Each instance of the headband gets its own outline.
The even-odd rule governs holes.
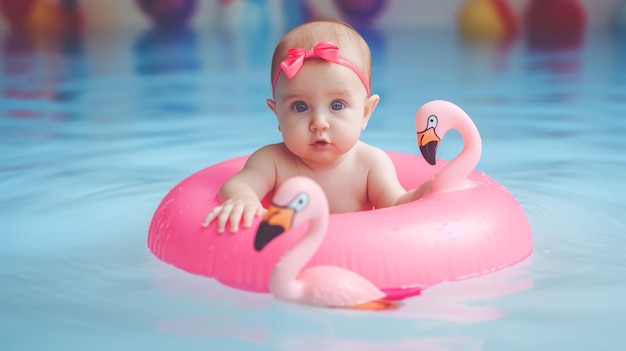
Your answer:
[[[280,63],[272,83],[272,90],[273,92],[281,72],[284,72],[288,79],[292,79],[299,71],[307,59],[318,58],[344,66],[353,71],[359,78],[365,87],[368,97],[370,93],[369,83],[365,76],[360,70],[360,69],[351,63],[339,57],[339,48],[335,43],[328,41],[322,41],[309,50],[301,48],[292,48],[288,50],[286,59]]]

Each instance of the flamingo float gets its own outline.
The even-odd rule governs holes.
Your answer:
[[[468,178],[469,174],[473,171],[479,160],[482,150],[482,141],[477,128],[466,112],[456,105],[450,102],[442,100],[436,100],[424,104],[418,111],[415,118],[415,124],[417,132],[417,141],[421,154],[430,165],[436,165],[436,152],[443,136],[451,129],[457,129],[463,138],[464,144],[462,151],[449,163],[431,177],[427,183],[428,193],[442,192],[474,187],[476,183]]]
[[[216,195],[222,183],[241,168],[247,157],[224,161],[193,174],[174,187],[162,201],[155,213],[149,229],[148,246],[157,257],[186,271],[214,278],[227,286],[254,292],[271,292],[277,297],[288,301],[325,306],[353,308],[386,309],[395,307],[389,301],[415,295],[423,288],[446,281],[460,280],[487,274],[521,262],[532,253],[532,233],[530,224],[520,204],[506,188],[484,173],[474,170],[479,160],[482,147],[480,135],[471,119],[461,108],[450,102],[438,100],[424,104],[415,115],[417,143],[423,156],[387,151],[395,165],[401,184],[407,189],[420,188],[424,196],[417,201],[389,208],[329,215],[324,193],[309,180],[299,178],[285,183],[267,203],[274,202],[263,219],[256,219],[257,227],[242,230],[235,235],[216,235],[213,227],[204,229],[198,224],[206,214],[207,209],[218,204]],[[463,150],[450,162],[436,158],[437,149],[445,133],[452,129],[459,130],[464,142]],[[297,223],[310,222],[308,226]]]
[[[280,186],[258,228],[254,243],[255,248],[258,252],[279,235],[307,220],[311,223],[304,237],[282,256],[271,273],[269,287],[272,294],[277,298],[292,302],[319,306],[374,310],[392,309],[397,307],[397,300],[420,293],[421,289],[396,289],[383,290],[353,271],[341,267],[326,265],[315,266],[302,270],[320,246],[326,233],[329,215],[328,199],[321,187],[312,179],[302,176],[297,176],[289,179]]]

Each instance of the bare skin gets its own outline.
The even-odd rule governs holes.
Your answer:
[[[384,151],[359,140],[361,132],[366,128],[370,118],[380,99],[378,95],[368,95],[363,83],[353,71],[336,63],[315,59],[305,62],[297,75],[290,79],[283,75],[279,76],[274,93],[274,100],[268,99],[265,103],[275,113],[284,142],[262,147],[251,155],[241,171],[228,180],[221,188],[218,195],[221,204],[212,209],[201,224],[206,227],[216,220],[218,233],[225,233],[227,224],[231,233],[237,232],[241,224],[245,229],[251,226],[254,218],[266,212],[260,201],[289,178],[298,175],[307,176],[318,182],[327,195],[331,213],[353,212],[393,206],[419,199],[428,189],[428,184],[407,192],[399,182],[393,163]]]

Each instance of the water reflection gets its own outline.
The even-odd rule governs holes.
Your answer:
[[[78,22],[69,22],[61,30],[44,33],[28,29],[15,28],[8,31],[2,40],[2,70],[3,80],[2,93],[5,99],[14,102],[3,112],[7,117],[24,118],[32,118],[49,117],[54,120],[71,120],[78,117],[78,113],[66,104],[79,100],[85,90],[76,88],[76,83],[80,82],[88,76],[88,70],[87,63],[84,58],[85,53],[83,38],[81,30],[70,25]],[[59,104],[49,105],[44,102],[53,102]]]
[[[614,30],[612,34],[612,40],[615,47],[615,58],[614,62],[616,63],[615,72],[615,78],[619,84],[626,87],[626,23],[624,23],[624,26]],[[624,10],[624,16],[626,19],[626,1],[623,6]],[[622,92],[626,91],[626,89],[622,89]]]
[[[490,73],[504,73],[511,70],[511,58],[512,52],[516,49],[518,42],[516,37],[508,37],[493,39],[480,39],[468,38],[464,36],[458,36],[459,45],[463,53],[461,62],[467,69],[463,71],[478,81],[483,80],[485,72],[481,68],[487,69]]]
[[[550,51],[530,49],[527,55],[525,55],[524,69],[527,74],[523,81],[526,86],[535,86],[534,90],[529,90],[528,94],[531,101],[550,103],[561,103],[574,100],[580,97],[582,91],[580,88],[583,81],[583,63],[580,50],[550,50]]]
[[[136,0],[137,5],[146,16],[148,16],[155,26],[161,28],[183,26],[188,23],[195,11],[197,6],[197,0]]]
[[[379,341],[365,340],[358,338],[352,338],[299,336],[287,336],[280,340],[276,343],[281,349],[294,351],[299,350],[305,351],[322,350],[334,351],[353,350],[376,351],[385,351],[389,350],[400,351],[449,351],[454,350],[475,351],[484,349],[484,341],[478,338],[464,335],[454,335],[450,336],[430,337],[407,337],[394,340]]]
[[[35,51],[34,41],[30,32],[19,30],[11,30],[6,35],[3,41],[2,46],[3,60],[2,58],[3,87],[3,98],[9,101],[23,101],[37,99],[42,93],[32,90],[34,87],[29,84],[24,84],[23,79],[34,71],[36,64],[34,55]],[[41,117],[42,113],[25,106],[20,106],[5,109],[7,110],[2,112],[8,117],[23,118],[34,118]]]
[[[178,27],[170,28],[154,27],[146,31],[138,36],[134,45],[135,59],[135,71],[140,75],[146,75],[164,73],[172,73],[184,71],[195,71],[201,69],[201,63],[198,50],[198,40],[196,30],[186,27]]]
[[[329,309],[291,304],[276,300],[268,294],[249,293],[219,285],[213,280],[189,275],[158,262],[152,267],[159,273],[156,277],[157,289],[168,294],[170,302],[177,296],[196,301],[193,305],[201,306],[199,311],[186,308],[168,309],[168,316],[164,316],[156,322],[155,329],[166,334],[203,336],[215,341],[225,338],[232,344],[240,344],[258,348],[263,347],[288,350],[336,350],[351,349],[382,350],[483,350],[484,339],[469,332],[465,335],[447,332],[440,336],[435,336],[438,330],[447,330],[452,325],[478,325],[502,318],[509,312],[502,302],[518,293],[534,288],[534,282],[529,276],[530,261],[520,265],[472,280],[441,284],[427,289],[423,295],[409,299],[396,311],[386,312],[375,312]]]
[[[154,327],[158,332],[177,335],[210,337],[217,339],[229,339],[236,343],[245,344],[250,344],[251,347],[258,347],[268,343],[270,328],[266,326],[248,327],[242,325],[224,318],[183,317],[176,319],[162,320],[157,322]]]

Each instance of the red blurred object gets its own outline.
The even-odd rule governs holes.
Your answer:
[[[576,47],[580,45],[582,41],[586,23],[586,15],[585,10],[578,0],[530,0],[525,11],[524,22],[528,42],[531,46],[547,48],[559,48]]]
[[[506,37],[509,38],[514,37],[518,32],[519,28],[518,20],[513,10],[507,0],[493,0],[494,5],[501,17],[506,33]]]
[[[8,23],[11,28],[17,29],[21,29],[26,27],[28,23],[28,18],[36,1],[37,0],[0,0],[0,12],[5,19]]]

